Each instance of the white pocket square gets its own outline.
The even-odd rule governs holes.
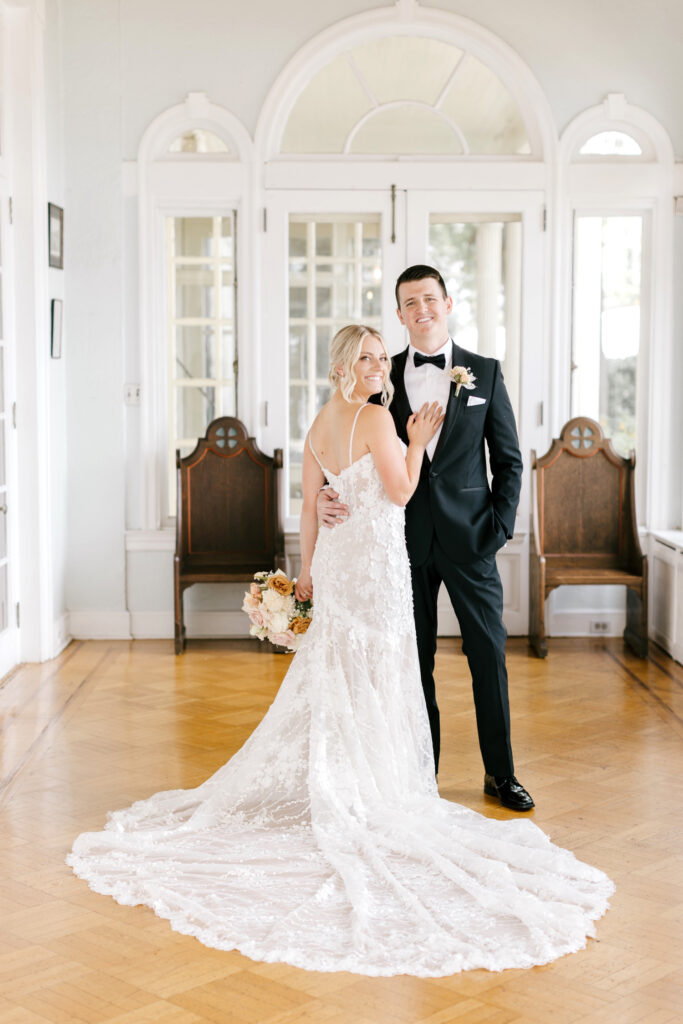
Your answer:
[[[485,398],[473,396],[468,396],[467,406],[474,406],[478,405],[485,404],[486,400]]]

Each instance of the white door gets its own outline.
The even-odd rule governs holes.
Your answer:
[[[499,554],[498,563],[504,590],[504,620],[510,635],[525,635],[528,627],[528,535],[530,506],[529,455],[532,448],[544,450],[543,411],[547,406],[548,354],[544,340],[548,336],[544,298],[548,293],[548,282],[545,278],[543,192],[483,192],[419,191],[407,194],[407,263],[425,262],[440,269],[454,303],[449,330],[460,346],[499,359],[515,414],[525,469],[514,537]],[[457,622],[444,591],[439,602],[439,631],[443,636],[458,633]]]
[[[381,329],[392,354],[403,349],[408,337],[396,318],[395,279],[406,266],[423,262],[439,268],[455,301],[450,331],[461,346],[500,358],[517,419],[525,470],[515,535],[498,557],[505,595],[504,619],[510,635],[527,633],[528,595],[529,450],[544,447],[542,420],[547,388],[548,360],[544,345],[545,309],[543,195],[538,192],[499,192],[412,191],[386,190],[272,192],[268,198],[267,265],[267,305],[264,324],[268,347],[265,380],[268,423],[262,434],[267,447],[285,443],[285,529],[298,530],[298,487],[302,447],[306,429],[327,395],[327,346],[334,331],[347,322],[367,322]],[[440,634],[449,635],[459,632],[454,615],[445,596],[440,603]]]
[[[402,347],[402,332],[395,315],[394,281],[405,265],[405,195],[392,196],[390,190],[327,191],[319,190],[288,190],[269,194],[267,205],[266,266],[263,307],[265,350],[261,354],[265,404],[260,435],[266,448],[284,447],[285,463],[283,478],[283,516],[286,532],[298,532],[301,462],[305,434],[318,409],[328,397],[328,347],[333,334],[348,322],[364,322],[381,330],[392,353]]]
[[[12,339],[9,277],[9,200],[5,183],[0,178],[0,679],[19,661],[18,605],[14,586],[16,564],[14,538],[16,490],[12,483],[15,464],[15,441],[14,408],[12,402],[12,383],[14,379],[14,353]]]

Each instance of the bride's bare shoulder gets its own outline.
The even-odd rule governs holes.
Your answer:
[[[388,430],[395,432],[393,417],[387,408],[381,405],[370,403],[365,408],[363,414],[364,426],[366,429],[383,431]]]

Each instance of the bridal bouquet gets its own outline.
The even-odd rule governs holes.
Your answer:
[[[268,639],[274,645],[284,647],[291,651],[295,651],[299,645],[301,638],[310,625],[312,613],[312,601],[299,602],[294,595],[294,587],[296,580],[291,580],[279,569],[275,571],[264,571],[256,573],[249,589],[245,594],[242,608],[251,620],[250,635],[255,636],[260,640]]]

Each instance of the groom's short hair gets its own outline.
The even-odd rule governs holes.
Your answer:
[[[400,285],[405,282],[422,280],[428,278],[432,278],[437,281],[442,291],[443,297],[447,298],[447,290],[441,274],[437,269],[427,265],[413,265],[402,272],[397,280],[395,288],[395,294],[397,306],[400,310],[399,289]]]

